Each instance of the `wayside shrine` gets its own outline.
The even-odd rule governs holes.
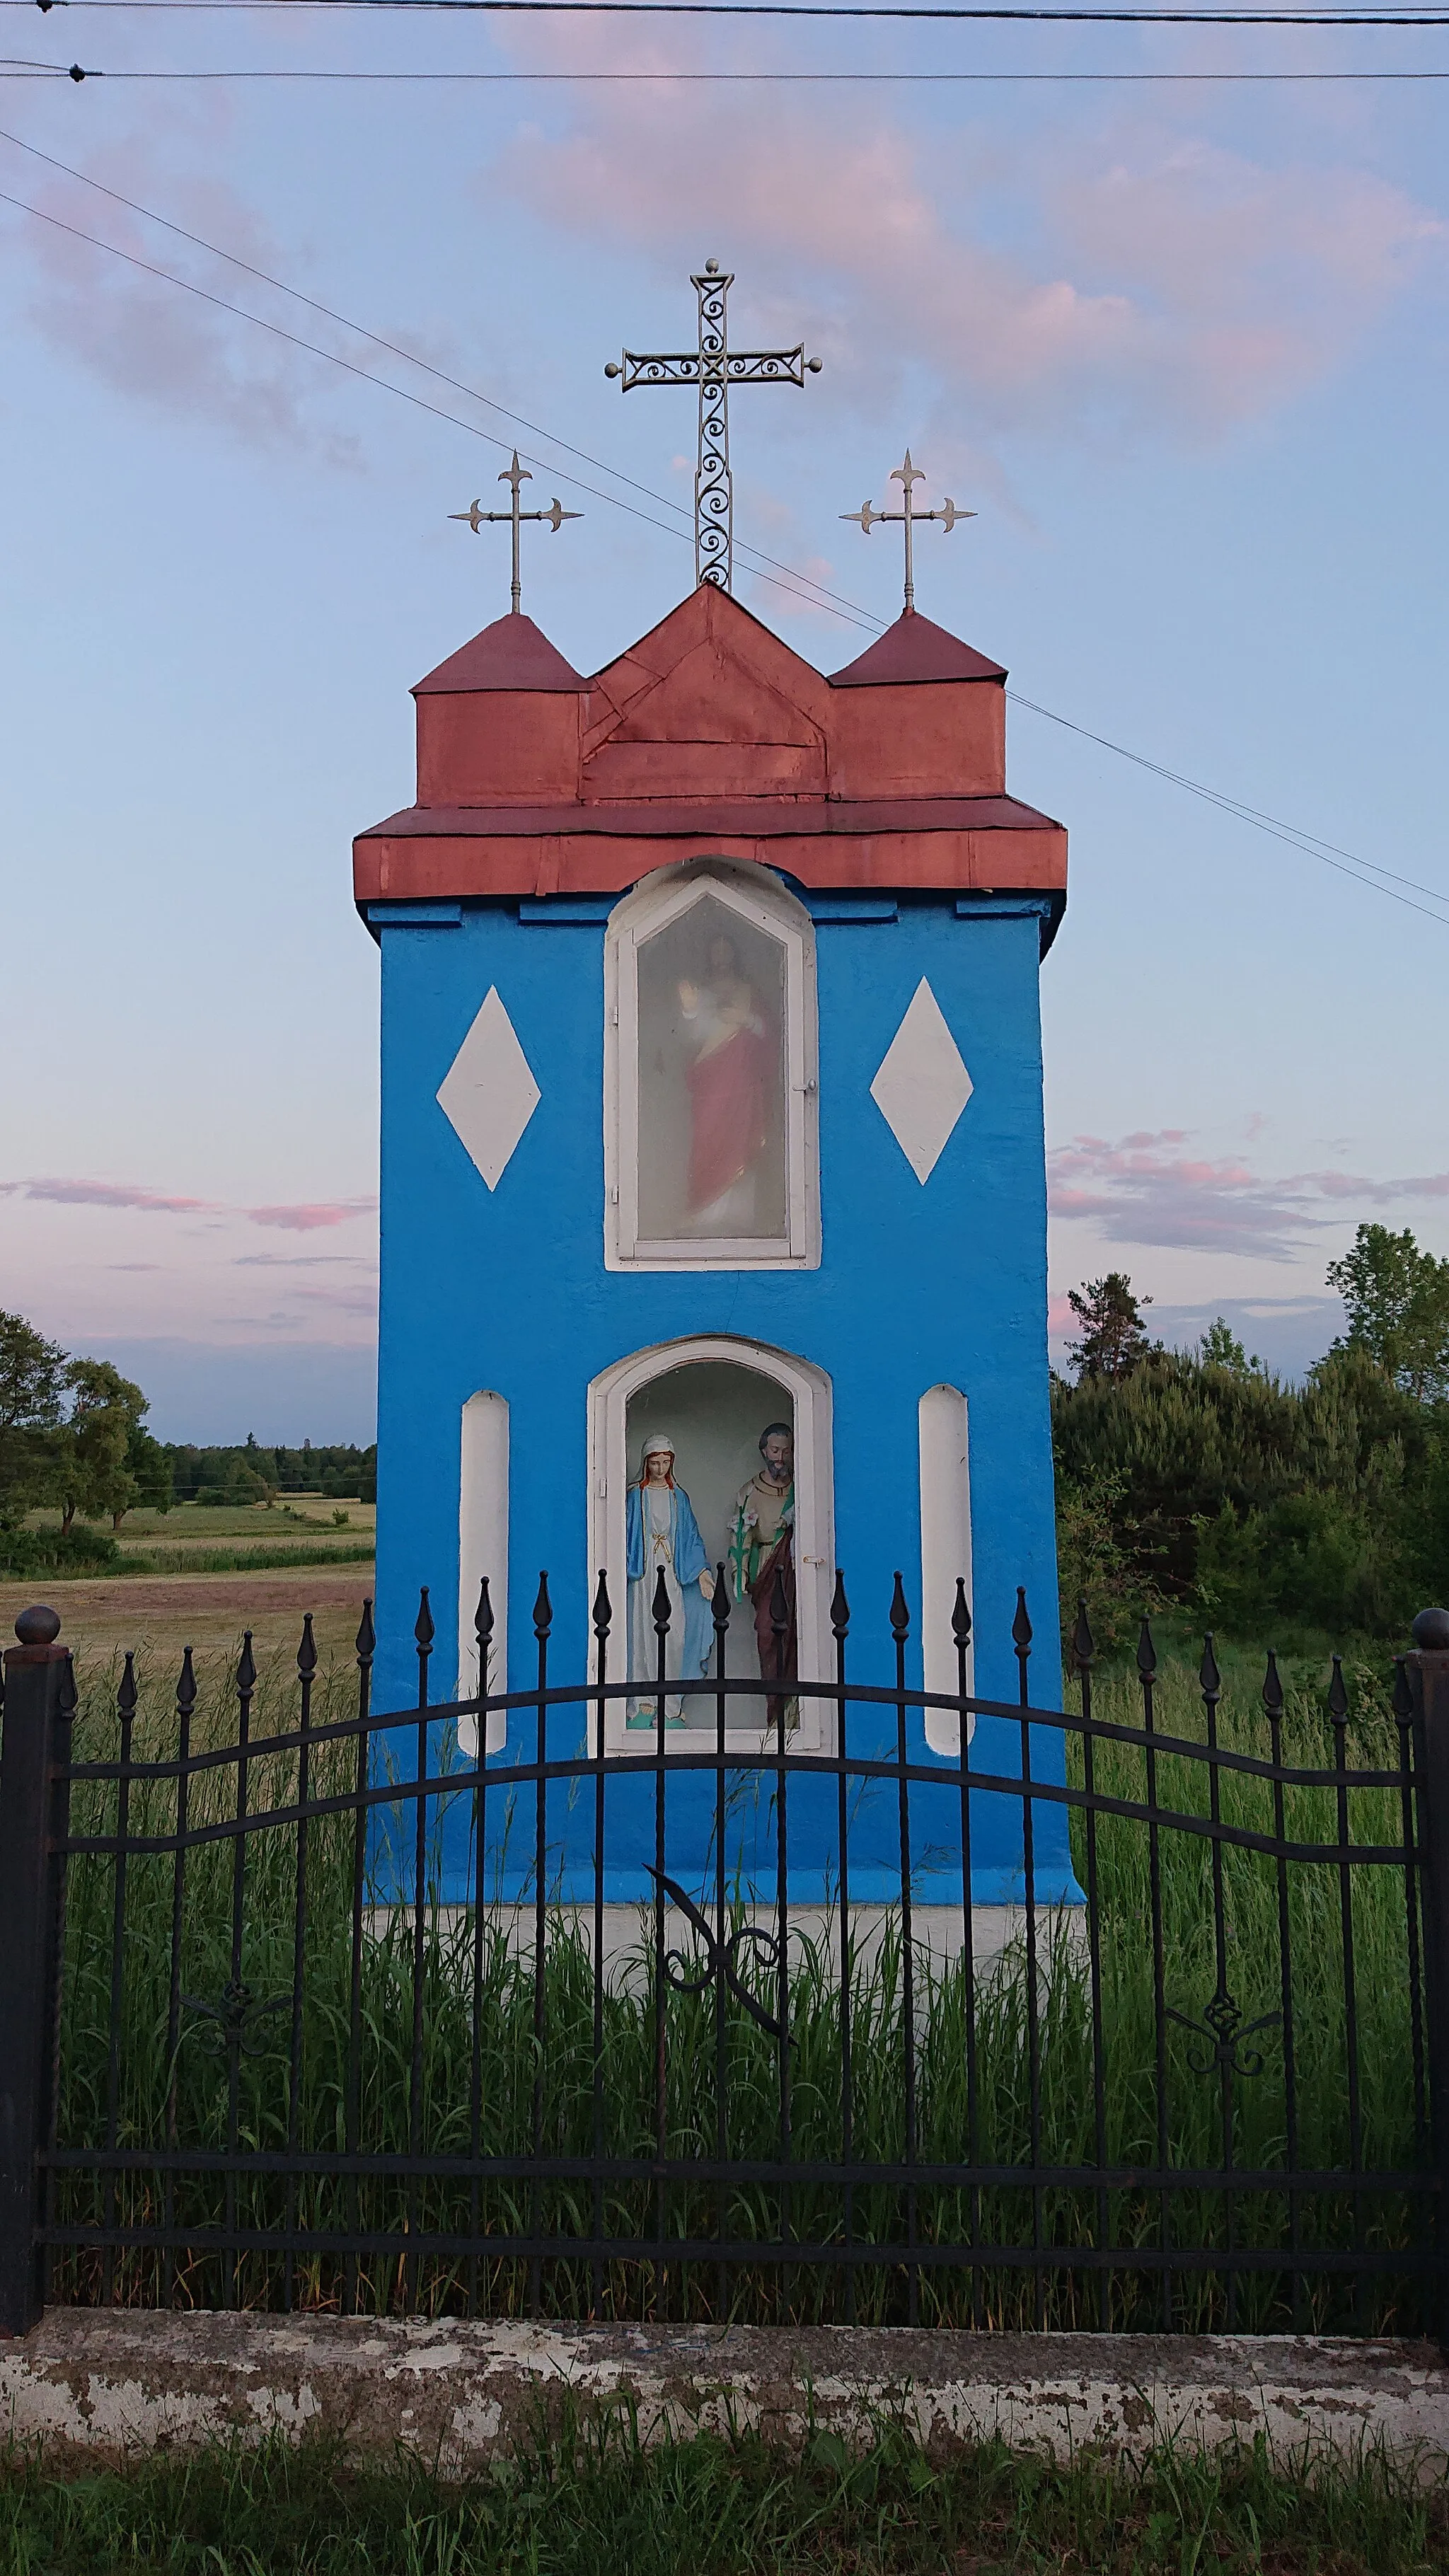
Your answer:
[[[1045,1197],[1038,975],[1065,908],[1066,832],[1006,792],[1004,670],[912,608],[846,667],[825,678],[709,579],[594,677],[582,677],[524,613],[504,615],[417,684],[417,801],[356,839],[355,901],[382,950],[382,1166],[377,1705],[406,1704],[418,1586],[430,1584],[441,1696],[478,1689],[475,1610],[489,1582],[489,1692],[526,1691],[537,1675],[533,1614],[539,1569],[548,1568],[556,1670],[577,1680],[592,1669],[591,1603],[602,1571],[614,1619],[605,1755],[642,1773],[717,1727],[705,1681],[725,1655],[731,1761],[787,1734],[792,1755],[831,1754],[834,1712],[806,1687],[834,1673],[831,1604],[840,1567],[857,1620],[853,1684],[894,1682],[888,1615],[898,1572],[911,1613],[911,1688],[959,1693],[959,1603],[970,1605],[969,1691],[1015,1702],[1012,1623],[1020,1585],[1037,1620],[1036,1696],[1056,1664],[1056,1592],[1046,1344]],[[834,1788],[811,1821],[806,1777],[791,1816],[791,1895],[828,1902],[835,1863]],[[976,1905],[1020,1898],[1023,1851],[998,1799],[970,1855]],[[548,1827],[550,1885],[563,1901],[591,1873],[589,1815],[562,1800]],[[670,1851],[709,1847],[717,1783],[677,1766]],[[1036,1894],[1072,1898],[1064,1809],[1043,1807],[1036,1827]],[[650,1897],[645,1804],[637,1837],[611,1828],[610,1901]],[[977,1721],[972,1768],[1021,1775],[1021,1734],[1005,1715]],[[911,1762],[959,1759],[956,1715],[928,1707],[912,1716]],[[484,1761],[527,1759],[532,1716],[490,1715]],[[534,1856],[507,1847],[509,1800],[497,1800],[496,1886],[521,1891]],[[959,1905],[961,1854],[933,1841],[917,1866]],[[441,1893],[468,1880],[469,1801],[461,1801]],[[581,1703],[569,1733],[591,1742],[600,1714]],[[1060,1740],[1041,1743],[1042,1776],[1060,1776]],[[471,1720],[462,1718],[456,1758],[472,1767]],[[900,1880],[890,1841],[879,1893]]]

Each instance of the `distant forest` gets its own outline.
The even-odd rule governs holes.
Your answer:
[[[294,1493],[311,1493],[334,1499],[376,1500],[377,1444],[362,1448],[352,1445],[315,1446],[307,1440],[298,1448],[260,1446],[250,1434],[244,1444],[227,1447],[203,1447],[191,1444],[160,1443],[171,1467],[173,1497],[176,1501],[237,1506]]]

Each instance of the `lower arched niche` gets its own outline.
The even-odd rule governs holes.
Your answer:
[[[687,1493],[710,1566],[728,1565],[737,1496],[761,1465],[759,1441],[770,1424],[788,1424],[794,1440],[799,1673],[804,1680],[830,1678],[834,1659],[828,1618],[833,1561],[830,1383],[825,1373],[794,1355],[728,1335],[666,1343],[631,1355],[601,1374],[590,1389],[590,1490],[591,1568],[606,1572],[614,1615],[609,1666],[615,1679],[625,1675],[630,1624],[625,1534],[628,1488],[640,1478],[643,1440],[664,1432],[674,1444],[676,1483]],[[753,1606],[748,1599],[732,1599],[725,1671],[740,1680],[759,1677]],[[830,1713],[805,1696],[790,1719],[792,1739],[800,1750],[828,1747],[834,1740]],[[727,1733],[732,1744],[757,1744],[768,1719],[764,1691],[730,1702]],[[680,1703],[685,1726],[667,1730],[666,1747],[695,1725],[715,1731],[716,1707],[712,1698]],[[623,1704],[611,1707],[606,1742],[623,1746],[630,1736]]]

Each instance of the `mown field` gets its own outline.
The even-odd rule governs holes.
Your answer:
[[[103,1571],[70,1578],[43,1572],[0,1577],[0,1632],[8,1638],[17,1612],[37,1599],[61,1613],[63,1635],[87,1670],[99,1676],[126,1647],[136,1652],[154,1687],[165,1693],[188,1644],[207,1674],[234,1659],[247,1626],[263,1659],[291,1662],[307,1610],[325,1663],[350,1656],[364,1594],[371,1594],[376,1512],[371,1503],[291,1495],[274,1507],[179,1504],[166,1514],[139,1510],[128,1514],[116,1538],[120,1560]],[[56,1531],[59,1514],[36,1511],[24,1525],[32,1531]]]

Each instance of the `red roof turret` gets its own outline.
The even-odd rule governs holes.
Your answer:
[[[500,618],[418,684],[418,803],[359,836],[353,852],[358,902],[622,892],[651,870],[691,857],[716,856],[763,863],[810,888],[1062,893],[1067,877],[1063,827],[1006,794],[1004,670],[929,620],[911,611],[829,681],[721,588],[703,584],[591,681],[580,677],[525,615]]]
[[[517,610],[496,620],[415,685],[414,696],[491,691],[546,691],[579,692],[587,685],[528,616]]]
[[[956,681],[1006,680],[1005,670],[913,609],[909,609],[855,660],[829,677],[832,688]]]

